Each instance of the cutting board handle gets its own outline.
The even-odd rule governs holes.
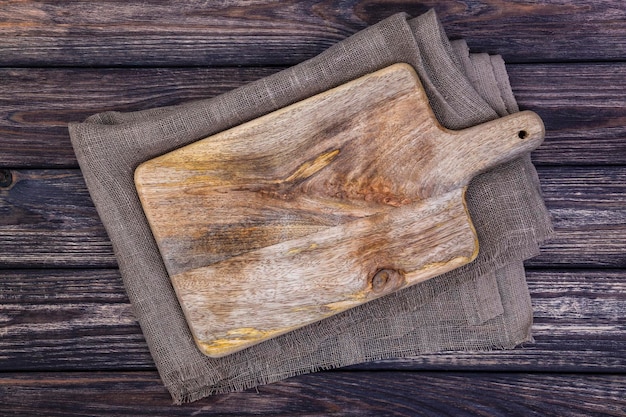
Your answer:
[[[523,111],[458,131],[445,130],[448,135],[441,143],[440,151],[443,155],[438,161],[439,166],[438,170],[445,178],[440,177],[436,188],[444,192],[455,186],[465,186],[477,175],[529,152],[537,148],[543,141],[545,134],[545,129],[542,119],[535,113],[531,111]]]

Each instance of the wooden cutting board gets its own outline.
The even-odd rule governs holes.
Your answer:
[[[135,180],[141,202],[182,307],[199,348],[209,356],[220,357],[441,274],[474,260],[479,244],[463,199],[466,186],[475,175],[537,147],[543,141],[544,129],[540,118],[532,112],[522,112],[460,131],[450,131],[438,124],[414,69],[405,64],[397,64],[146,162],[136,169]]]

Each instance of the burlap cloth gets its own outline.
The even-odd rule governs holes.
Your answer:
[[[456,130],[518,111],[501,58],[484,54],[470,55],[464,41],[449,42],[433,11],[414,19],[399,13],[337,44],[315,58],[215,98],[185,104],[130,113],[108,112],[94,115],[82,123],[69,125],[72,143],[94,203],[112,241],[128,294],[162,379],[177,403],[196,400],[211,394],[238,390],[287,378],[294,375],[384,358],[400,357],[447,350],[478,350],[513,347],[531,339],[532,312],[522,261],[538,253],[538,244],[551,233],[551,224],[541,196],[536,172],[528,155],[475,178],[466,194],[470,212],[479,236],[480,254],[476,261],[457,270],[221,359],[209,359],[196,348],[139,202],[133,181],[134,168],[140,163],[191,142],[252,119],[394,63],[404,62],[413,66],[421,78],[436,116],[444,126]]]

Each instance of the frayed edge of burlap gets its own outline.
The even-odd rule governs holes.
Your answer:
[[[208,387],[206,377],[200,376],[194,379],[187,379],[179,384],[166,385],[172,396],[174,405],[180,405],[196,401],[209,396],[243,391],[260,386],[282,381],[288,378],[324,371],[329,371],[366,362],[399,358],[407,358],[432,353],[443,353],[447,351],[428,352],[411,349],[405,349],[401,352],[389,352],[369,356],[363,361],[338,361],[332,364],[317,365],[306,369],[298,369],[279,374],[260,376],[246,382],[232,383],[222,385],[216,384]],[[464,350],[463,353],[480,352],[487,352],[499,350],[510,350],[522,344],[531,343],[535,341],[529,330],[526,336],[509,344],[498,344],[487,346],[477,346],[470,350]],[[452,349],[447,352],[454,352]]]

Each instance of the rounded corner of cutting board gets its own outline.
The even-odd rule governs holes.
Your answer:
[[[143,185],[143,179],[144,179],[146,175],[146,171],[148,170],[150,165],[149,166],[150,161],[145,161],[137,166],[134,171],[133,178],[136,189],[141,193]]]
[[[193,338],[196,345],[200,352],[206,356],[211,358],[216,359],[226,356],[235,352],[233,351],[224,351],[224,349],[219,349],[207,343],[201,341],[194,336]]]
[[[226,338],[222,339],[216,339],[209,342],[200,340],[194,334],[193,337],[194,341],[201,353],[210,358],[216,359],[231,355],[269,339],[279,335],[280,334],[272,334],[274,335],[258,337],[248,340],[230,339]]]
[[[387,67],[383,68],[382,71],[402,71],[410,74],[418,79],[419,79],[419,77],[413,66],[407,63],[403,62],[399,62],[399,63],[392,64]]]

